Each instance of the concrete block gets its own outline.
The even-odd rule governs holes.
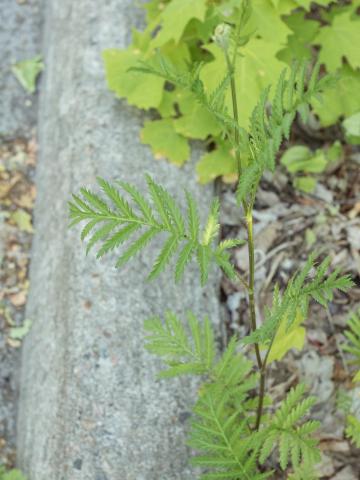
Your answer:
[[[187,480],[195,478],[188,464],[189,453],[184,444],[186,426],[196,386],[193,379],[162,381],[155,379],[160,363],[143,349],[143,324],[145,318],[171,309],[179,313],[191,308],[198,315],[209,314],[215,321],[219,318],[217,278],[213,277],[205,289],[200,288],[195,266],[187,275],[182,285],[174,286],[171,272],[164,273],[158,282],[144,283],[144,272],[148,272],[156,251],[148,251],[120,271],[114,268],[115,256],[98,261],[92,256],[86,257],[79,238],[79,229],[69,231],[67,201],[82,185],[94,185],[97,174],[109,179],[124,179],[143,187],[146,170],[181,199],[184,186],[192,191],[205,212],[211,201],[212,187],[202,188],[196,183],[192,165],[179,169],[163,161],[154,161],[148,148],[139,143],[139,133],[142,117],[139,112],[114,99],[105,84],[101,53],[104,48],[126,45],[138,13],[132,0],[61,0],[48,1],[45,32],[46,70],[41,98],[39,126],[40,154],[37,176],[38,197],[35,212],[35,235],[30,276],[31,283],[27,315],[33,322],[33,328],[24,342],[18,432],[18,461],[30,480]]]

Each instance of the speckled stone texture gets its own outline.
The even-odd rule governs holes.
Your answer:
[[[43,18],[44,4],[45,0],[0,0],[0,120],[0,138],[13,138],[17,136],[30,137],[36,121],[37,113],[37,95],[28,94],[20,84],[11,71],[11,67],[14,63],[32,58],[41,53],[41,26]]]
[[[170,271],[152,284],[142,280],[156,254],[156,245],[120,271],[113,269],[115,256],[98,261],[91,255],[86,258],[79,237],[79,229],[68,230],[67,199],[83,185],[92,186],[98,174],[108,179],[122,178],[144,187],[143,174],[148,171],[181,199],[184,186],[192,191],[205,212],[212,198],[212,188],[203,188],[196,184],[192,165],[180,170],[162,161],[154,161],[148,148],[139,144],[140,113],[114,98],[105,85],[101,54],[104,48],[125,45],[130,41],[131,25],[142,18],[131,0],[54,0],[48,2],[45,27],[46,71],[41,98],[39,126],[40,140],[40,156],[37,175],[38,197],[35,212],[35,236],[30,277],[31,285],[27,313],[34,326],[24,342],[18,433],[18,463],[30,480],[192,480],[195,476],[188,464],[189,452],[184,445],[185,428],[197,383],[189,379],[162,381],[155,379],[160,363],[143,349],[143,319],[170,308],[179,313],[190,308],[200,316],[208,312],[215,322],[219,317],[217,282],[213,276],[205,290],[200,288],[195,265],[181,285],[175,288]]]

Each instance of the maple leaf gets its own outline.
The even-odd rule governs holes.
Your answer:
[[[155,158],[167,158],[171,162],[177,165],[181,165],[189,158],[190,150],[188,142],[184,136],[178,134],[175,130],[173,124],[173,120],[169,119],[161,119],[163,120],[150,121],[146,121],[141,132],[141,139],[142,143],[150,145]]]
[[[360,21],[352,19],[352,11],[346,11],[335,16],[332,21],[331,25],[323,27],[315,38],[313,43],[321,46],[319,57],[320,62],[325,64],[329,71],[333,71],[342,66],[343,57],[345,56],[348,62],[353,69],[360,67],[360,52],[359,48],[360,42]]]
[[[161,102],[162,98],[165,81],[161,78],[149,77],[141,73],[135,72],[129,72],[130,68],[135,66],[140,59],[144,57],[141,51],[130,46],[127,50],[110,49],[103,51],[103,57],[105,65],[107,83],[110,90],[114,91],[118,97],[126,97],[129,104],[146,109],[153,107],[158,107]]]
[[[338,79],[335,86],[327,87],[322,94],[322,101],[314,100],[312,105],[315,112],[318,115],[323,126],[329,126],[337,122],[340,116],[348,117],[360,111],[360,70],[353,70],[349,65],[344,65],[338,72]]]
[[[155,48],[163,45],[170,40],[174,40],[178,44],[187,25],[191,20],[196,18],[202,21],[204,20],[207,8],[206,4],[206,0],[172,0],[165,8],[161,14],[162,28],[152,42],[152,47]]]
[[[205,139],[210,135],[216,135],[220,134],[221,128],[219,124],[211,113],[197,102],[193,94],[179,92],[177,96],[176,96],[179,107],[183,115],[180,117],[174,120],[173,124],[176,132],[189,138],[198,139]]]
[[[294,0],[296,5],[300,7],[302,7],[307,10],[311,10],[310,9],[312,3],[316,3],[317,4],[325,7],[326,6],[333,2],[333,0],[317,0],[314,2],[314,0]]]
[[[237,172],[237,166],[235,158],[228,149],[224,146],[220,145],[217,149],[203,155],[198,163],[196,167],[196,171],[198,175],[198,179],[200,183],[207,183],[213,180],[217,177],[223,175],[228,175]]]
[[[275,7],[267,0],[252,0],[252,13],[247,29],[250,33],[254,31],[264,39],[271,41],[273,43],[278,43],[279,49],[285,43],[288,35],[291,34],[291,31],[282,18]]]
[[[297,11],[283,19],[293,33],[287,37],[287,46],[279,52],[277,56],[281,60],[286,62],[290,65],[294,58],[299,59],[310,59],[312,55],[311,47],[311,43],[315,37],[319,29],[320,24],[317,21],[305,18],[305,11]]]

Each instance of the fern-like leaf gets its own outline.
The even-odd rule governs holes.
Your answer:
[[[304,120],[309,109],[308,105],[314,96],[318,96],[328,81],[328,77],[318,80],[319,67],[315,67],[308,83],[306,80],[308,64],[304,62],[300,65],[295,63],[291,68],[289,78],[286,78],[286,70],[283,71],[279,78],[271,106],[268,104],[269,88],[265,89],[261,95],[259,101],[255,107],[251,116],[249,136],[251,156],[251,163],[242,173],[239,179],[237,197],[239,204],[247,199],[252,199],[252,193],[256,188],[265,170],[275,171],[275,158],[284,137],[288,138],[291,125],[298,110]]]
[[[353,314],[350,318],[347,323],[347,328],[345,332],[345,335],[347,339],[347,343],[344,344],[342,348],[346,351],[350,353],[353,357],[351,361],[352,364],[356,365],[358,371],[355,373],[354,380],[355,382],[360,381],[360,309],[358,312]]]
[[[338,269],[326,276],[330,261],[327,257],[316,270],[315,276],[309,278],[310,273],[315,267],[316,254],[311,254],[301,271],[294,276],[289,282],[285,291],[282,296],[276,288],[275,290],[272,308],[266,311],[265,320],[264,324],[248,336],[243,339],[243,343],[259,343],[264,344],[270,342],[274,337],[281,322],[285,317],[287,320],[287,330],[291,327],[296,318],[297,311],[299,310],[305,319],[307,316],[309,301],[313,299],[320,303],[322,306],[327,307],[328,303],[333,299],[333,292],[337,289],[344,292],[351,288],[353,283],[349,276],[340,276]]]
[[[223,355],[214,366],[209,377],[209,381],[202,387],[199,399],[194,409],[195,418],[192,422],[189,445],[199,451],[199,455],[193,459],[193,463],[205,468],[209,471],[200,478],[205,479],[261,479],[270,477],[273,472],[260,473],[257,468],[257,452],[253,440],[253,433],[249,426],[252,419],[249,409],[250,393],[256,384],[257,378],[251,371],[252,363],[245,359],[242,354],[236,352],[238,345],[235,337],[233,337]]]
[[[187,209],[187,219],[176,201],[166,189],[147,176],[148,188],[152,204],[133,186],[124,182],[116,182],[128,196],[128,200],[115,186],[99,177],[98,182],[105,198],[98,194],[82,188],[79,195],[73,195],[73,201],[69,203],[70,211],[71,225],[75,225],[81,222],[86,222],[81,234],[82,240],[88,239],[87,248],[87,253],[96,245],[100,245],[97,256],[101,257],[128,242],[128,245],[119,256],[116,266],[120,267],[145,248],[150,241],[161,234],[168,234],[149,275],[149,280],[157,277],[168,265],[176,254],[175,276],[176,282],[181,279],[187,266],[193,258],[197,260],[201,275],[202,284],[206,283],[211,265],[217,264],[230,274],[229,266],[225,260],[226,254],[225,250],[234,246],[229,243],[222,245],[221,262],[216,245],[219,228],[219,202],[215,200],[210,210],[205,228],[200,233],[200,222],[196,204],[190,193],[186,193]],[[135,233],[139,234],[134,238]]]
[[[208,318],[205,318],[202,326],[192,313],[188,313],[188,324],[190,335],[184,328],[181,321],[174,314],[168,311],[163,324],[159,318],[148,319],[145,323],[145,330],[147,331],[146,344],[146,348],[151,352],[162,357],[164,362],[169,368],[160,374],[161,377],[171,377],[179,375],[190,374],[202,375],[210,373],[213,367],[216,349],[212,329]]]
[[[256,452],[252,447],[251,436],[242,407],[229,413],[228,395],[223,390],[221,396],[217,390],[209,388],[202,393],[194,409],[196,419],[192,421],[192,428],[189,442],[190,446],[204,453],[192,459],[192,463],[207,469],[208,473],[203,474],[200,478],[204,480],[226,479],[235,480],[241,479],[248,480],[261,480],[269,477],[274,472],[260,473],[257,468],[256,461]]]
[[[216,360],[214,336],[208,318],[201,324],[192,313],[188,314],[188,328],[184,327],[179,319],[172,313],[167,313],[163,323],[158,317],[146,321],[147,341],[146,348],[152,353],[161,356],[168,368],[160,373],[161,378],[192,374],[204,376],[205,382],[200,390],[199,399],[194,409],[195,416],[192,425],[189,444],[199,452],[199,456],[193,459],[194,463],[207,469],[201,479],[265,479],[272,473],[261,474],[257,469],[257,448],[253,440],[253,433],[249,427],[253,421],[252,414],[253,404],[250,395],[257,383],[257,376],[251,373],[253,364],[237,351],[238,343],[235,335],[220,358]]]
[[[294,469],[305,468],[309,469],[315,464],[320,461],[320,453],[317,447],[317,441],[312,435],[319,427],[319,422],[315,421],[304,421],[303,418],[309,411],[311,407],[316,401],[314,397],[303,398],[305,390],[305,386],[301,384],[291,390],[279,408],[270,420],[270,425],[264,429],[264,434],[266,439],[260,451],[259,459],[260,463],[264,463],[269,456],[276,445],[278,444],[280,460],[280,466],[284,471],[290,462]]]
[[[347,438],[349,438],[354,445],[358,448],[360,448],[360,420],[354,416],[352,415],[348,415],[347,418],[347,423],[345,433]]]
[[[312,466],[308,466],[302,465],[298,468],[288,476],[288,480],[316,480],[320,477],[318,473]]]

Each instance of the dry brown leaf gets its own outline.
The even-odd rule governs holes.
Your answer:
[[[17,206],[28,209],[32,209],[34,204],[34,198],[30,191],[23,194],[18,198],[15,199],[14,202]]]
[[[24,290],[22,290],[18,292],[9,296],[11,303],[16,307],[21,307],[24,305],[25,305],[27,297],[27,292]]]
[[[3,199],[7,197],[7,196],[15,185],[18,183],[21,178],[22,177],[18,174],[16,174],[10,181],[0,182],[0,199]]]
[[[348,216],[351,220],[356,218],[356,217],[360,215],[360,201],[356,203],[355,203],[354,207],[348,212]]]
[[[322,451],[328,451],[345,453],[349,452],[350,448],[349,444],[347,441],[343,440],[325,439],[320,442],[320,447]]]
[[[21,341],[19,340],[14,340],[10,338],[9,339],[8,337],[6,341],[9,346],[13,348],[19,348],[21,345]]]

